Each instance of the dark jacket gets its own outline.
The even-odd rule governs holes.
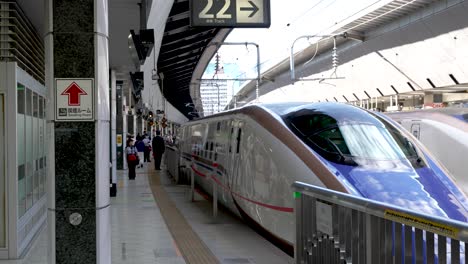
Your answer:
[[[143,141],[141,140],[140,140],[135,143],[137,144],[135,144],[138,151],[139,152],[144,152],[145,148],[145,145]]]
[[[164,153],[165,149],[165,145],[164,140],[161,136],[155,136],[152,140],[152,149],[154,154],[160,154]]]

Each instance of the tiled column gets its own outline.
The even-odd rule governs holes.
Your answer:
[[[111,263],[110,248],[109,190],[109,133],[110,127],[108,45],[108,0],[46,0],[46,83],[49,90],[49,104],[47,115],[48,124],[47,129],[49,141],[48,172],[48,187],[49,263],[64,263],[68,264],[81,263]],[[94,121],[80,122],[55,122],[55,78],[94,78]],[[71,218],[72,214],[79,217]]]

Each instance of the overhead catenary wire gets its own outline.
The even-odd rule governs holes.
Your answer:
[[[295,17],[296,18],[292,20],[292,21],[287,24],[287,26],[289,26],[304,16],[308,13],[313,9],[326,0],[320,0],[311,7],[305,11],[300,15]],[[333,2],[335,2],[334,0]]]
[[[334,47],[332,51],[332,65],[333,69],[332,76],[335,75],[336,77],[336,72],[338,64],[338,58],[336,44],[336,37],[340,36],[344,36],[347,32],[352,30],[356,28],[367,24],[383,16],[385,16],[419,0],[412,0],[405,3],[379,15],[362,22],[350,28],[348,28],[337,33],[334,33],[319,40],[316,44],[316,49],[312,58],[302,65],[310,63],[315,57],[317,53],[318,47],[318,42],[328,39],[332,37],[334,38]],[[383,0],[380,0],[375,2],[363,9],[355,13],[354,15],[371,6]],[[292,77],[296,74],[292,73]],[[291,54],[292,57],[296,54]],[[317,34],[313,36],[318,36]],[[348,19],[348,18],[341,21]]]

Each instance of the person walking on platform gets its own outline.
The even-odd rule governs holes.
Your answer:
[[[156,135],[153,139],[152,142],[152,146],[153,154],[155,161],[155,170],[160,170],[160,165],[163,153],[164,153],[165,149],[165,145],[164,140],[161,136],[161,132],[158,130],[156,131]]]
[[[135,146],[134,147],[134,143],[133,139],[129,139],[128,142],[126,149],[126,154],[127,162],[129,170],[129,174],[128,176],[130,180],[134,180],[136,176],[135,168],[139,163],[138,152]]]
[[[144,153],[144,162],[151,162],[150,157],[150,153],[152,148],[151,146],[151,142],[147,134],[143,140],[145,146]]]
[[[142,168],[143,166],[144,153],[145,149],[145,145],[143,141],[141,135],[138,140],[138,137],[135,145],[137,149],[140,163],[138,164],[138,168]]]

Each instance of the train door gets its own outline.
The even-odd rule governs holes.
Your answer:
[[[230,120],[228,124],[228,128],[227,128],[229,132],[228,138],[227,157],[227,167],[228,185],[231,189],[232,187],[232,180],[234,173],[234,161],[235,157],[234,154],[234,150],[235,136],[236,130],[235,132],[237,122],[233,120]]]
[[[235,128],[234,126],[234,131],[232,137],[232,163],[231,165],[232,171],[230,179],[231,180],[230,185],[233,191],[236,192],[236,187],[238,184],[241,163],[241,144],[242,128],[242,124],[240,121]]]
[[[416,137],[419,141],[420,137],[420,125],[419,123],[415,123],[411,125],[411,132],[414,137]]]

